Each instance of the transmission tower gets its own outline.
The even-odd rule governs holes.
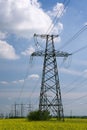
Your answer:
[[[59,80],[57,64],[56,57],[67,57],[72,54],[67,54],[69,53],[65,52],[56,51],[54,45],[54,38],[58,37],[58,35],[39,35],[35,34],[34,36],[44,38],[46,39],[46,46],[45,51],[39,51],[33,52],[31,56],[44,56],[43,70],[42,74],[42,78],[40,94],[39,106],[39,110],[42,111],[46,110],[50,111],[50,113],[54,116],[56,116],[59,120],[63,120],[64,118],[63,106],[62,104],[61,93]]]

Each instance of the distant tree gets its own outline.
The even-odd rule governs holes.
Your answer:
[[[29,113],[27,117],[29,121],[30,120],[35,120],[33,121],[37,120],[35,121],[40,120],[49,120],[51,118],[50,113],[49,111],[45,110],[44,111],[36,110],[37,111],[33,111]]]

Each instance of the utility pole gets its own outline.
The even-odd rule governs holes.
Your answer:
[[[44,58],[43,69],[42,74],[42,78],[40,94],[39,106],[39,110],[42,111],[46,110],[50,111],[50,113],[54,116],[58,118],[56,119],[63,120],[64,120],[64,114],[62,102],[61,95],[61,93],[59,79],[57,64],[56,57],[67,57],[72,54],[67,54],[69,53],[65,52],[56,51],[54,45],[54,38],[58,37],[58,35],[49,35],[43,34],[45,35],[39,35],[35,34],[34,36],[44,38],[46,39],[46,47],[44,52],[43,50],[41,51],[34,52],[30,55],[33,56],[43,56]]]
[[[16,108],[17,104],[15,102],[14,107],[14,115],[16,118],[17,114]]]
[[[30,102],[28,109],[29,114],[32,110],[32,107]]]
[[[20,116],[23,117],[24,115],[23,111],[24,113],[24,104],[23,103],[19,104],[15,103],[14,106],[14,115],[15,117],[19,116],[18,111],[18,105],[20,109]]]
[[[23,117],[23,103],[21,103],[21,117]]]
[[[72,118],[72,110],[70,110],[70,118]]]

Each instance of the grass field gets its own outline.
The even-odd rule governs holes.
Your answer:
[[[65,119],[65,120],[64,122],[54,121],[56,120],[48,121],[28,121],[25,119],[0,119],[0,130],[87,130],[87,119]]]

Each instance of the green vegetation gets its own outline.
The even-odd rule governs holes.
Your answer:
[[[33,111],[29,113],[27,117],[29,121],[30,120],[34,120],[32,121],[38,120],[36,121],[45,120],[49,120],[51,118],[50,113],[51,112],[44,110],[46,111],[35,110],[37,111]]]
[[[67,118],[67,120],[66,118],[64,122],[63,122],[55,120],[54,119],[49,121],[28,121],[25,119],[1,119],[0,122],[0,130],[87,130],[87,119],[77,119],[79,118],[75,119],[71,119]]]

